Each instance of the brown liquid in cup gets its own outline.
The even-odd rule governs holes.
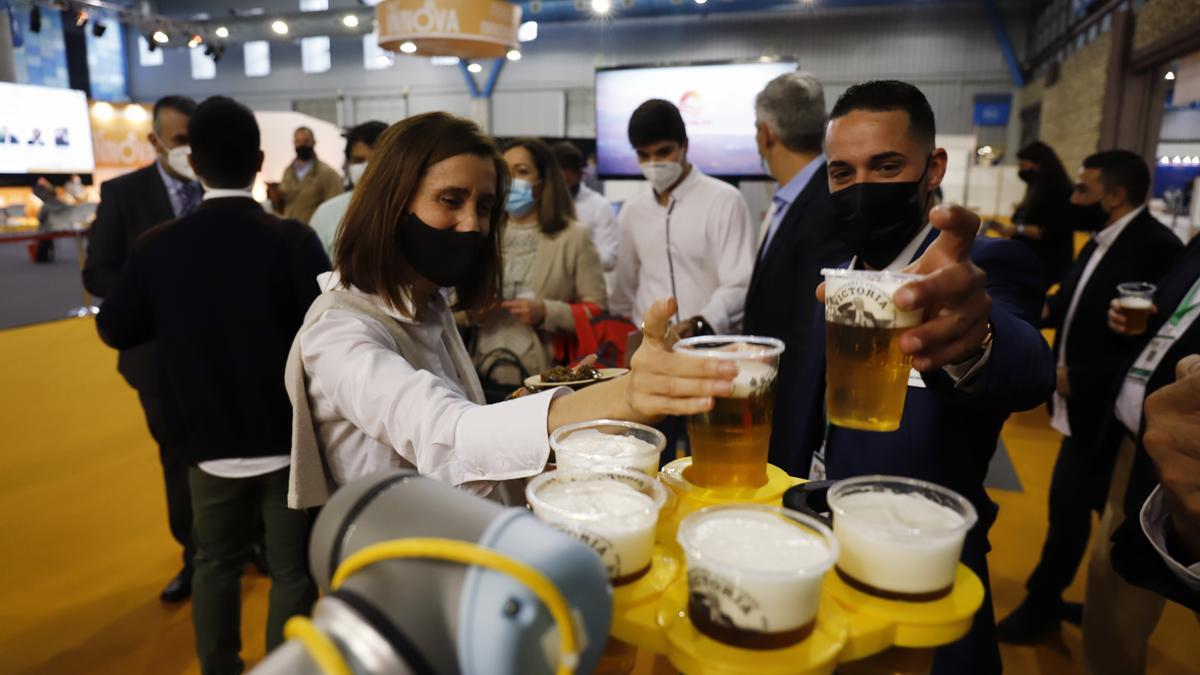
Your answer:
[[[834,566],[838,576],[848,585],[857,590],[883,599],[913,602],[926,602],[940,599],[949,596],[953,588],[953,583],[945,588],[923,593],[902,593],[878,588],[861,581],[844,572],[840,567]]]
[[[693,598],[689,596],[688,613],[692,623],[699,632],[709,638],[728,645],[744,649],[762,650],[782,649],[797,644],[811,635],[815,627],[815,620],[792,630],[772,633],[755,631],[715,623],[711,618],[707,607]]]

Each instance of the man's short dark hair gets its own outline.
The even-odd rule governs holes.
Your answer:
[[[1083,162],[1084,169],[1098,169],[1100,173],[1100,180],[1108,192],[1120,186],[1125,188],[1128,202],[1133,205],[1140,205],[1145,202],[1148,194],[1151,180],[1150,172],[1144,159],[1132,151],[1118,149],[1099,152],[1087,157]]]
[[[574,144],[569,141],[561,141],[552,145],[552,150],[562,170],[583,171],[585,167],[585,161],[581,152]]]
[[[311,128],[307,126],[299,126],[294,130],[293,134],[301,132],[307,132],[311,136],[315,138],[315,134]]]
[[[909,119],[909,132],[913,139],[922,145],[932,149],[935,143],[936,128],[934,114],[926,97],[915,85],[895,80],[879,80],[860,83],[849,87],[837,100],[830,115],[831,120],[842,117],[853,111],[860,110],[871,112],[905,111]]]
[[[355,126],[348,131],[346,136],[345,153],[348,159],[353,146],[360,142],[370,148],[374,148],[379,136],[387,129],[388,125],[381,121],[372,120]]]
[[[216,96],[207,99],[196,108],[189,121],[188,128],[192,159],[198,174],[209,187],[236,189],[245,187],[251,184],[260,167],[261,162],[260,141],[260,130],[253,112],[247,107],[228,97]]]
[[[650,99],[641,104],[633,113],[628,124],[628,137],[631,145],[635,148],[662,141],[674,141],[683,144],[687,142],[686,126],[677,107],[668,101],[661,99]]]
[[[165,109],[173,110],[189,117],[195,112],[197,105],[195,100],[189,97],[178,95],[168,95],[157,100],[154,105],[152,119],[154,125],[157,131],[158,120],[161,111]]]

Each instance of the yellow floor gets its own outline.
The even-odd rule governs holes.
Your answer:
[[[115,354],[99,343],[91,320],[74,320],[0,332],[0,353],[4,362],[0,423],[5,439],[0,455],[0,667],[0,673],[171,675],[197,673],[188,605],[163,606],[156,594],[178,568],[178,552],[169,535],[156,450],[146,432],[136,397],[115,371]],[[1041,411],[1020,416],[1008,425],[1004,435],[1026,492],[993,494],[1002,509],[992,533],[992,578],[999,615],[1011,610],[1021,598],[1023,580],[1036,560],[1045,529],[1046,495],[1058,440]],[[1191,613],[1171,604],[1153,639],[1149,672],[1164,675],[1200,672],[1200,627]],[[1026,675],[1072,675],[1079,672],[1080,632],[1066,626],[1059,641],[1034,648],[1003,648],[1006,672]],[[267,580],[249,573],[244,582],[243,654],[251,663],[262,656]],[[1067,596],[1080,600],[1084,583],[1081,577]]]

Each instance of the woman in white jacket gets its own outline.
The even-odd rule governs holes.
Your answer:
[[[499,234],[504,222],[509,176],[495,144],[474,123],[439,112],[412,117],[391,127],[382,136],[339,229],[334,271],[319,278],[324,292],[313,304],[289,356],[288,387],[295,409],[291,506],[304,507],[322,504],[332,490],[355,478],[392,467],[414,467],[422,474],[485,494],[498,481],[535,475],[548,464],[548,433],[563,425],[600,417],[652,422],[663,415],[687,415],[711,409],[714,396],[729,395],[736,366],[672,354],[668,324],[675,302],[661,301],[645,318],[646,341],[631,362],[632,375],[575,392],[557,390],[484,406],[478,379],[455,326],[444,289],[454,288],[458,310],[480,310],[495,302],[500,284]]]

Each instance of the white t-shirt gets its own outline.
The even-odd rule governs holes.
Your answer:
[[[746,200],[735,187],[705,175],[693,166],[688,175],[671,193],[666,207],[659,204],[649,182],[642,192],[625,203],[619,216],[620,242],[617,266],[617,278],[610,305],[614,314],[630,316],[639,325],[646,310],[656,301],[676,294],[681,320],[702,315],[718,334],[728,334],[739,330],[753,268],[755,227]],[[666,244],[670,237],[670,256]]]
[[[575,198],[575,204],[578,221],[588,229],[599,254],[603,268],[606,272],[615,269],[619,244],[619,235],[616,217],[611,202],[599,193],[581,184],[580,189]]]

